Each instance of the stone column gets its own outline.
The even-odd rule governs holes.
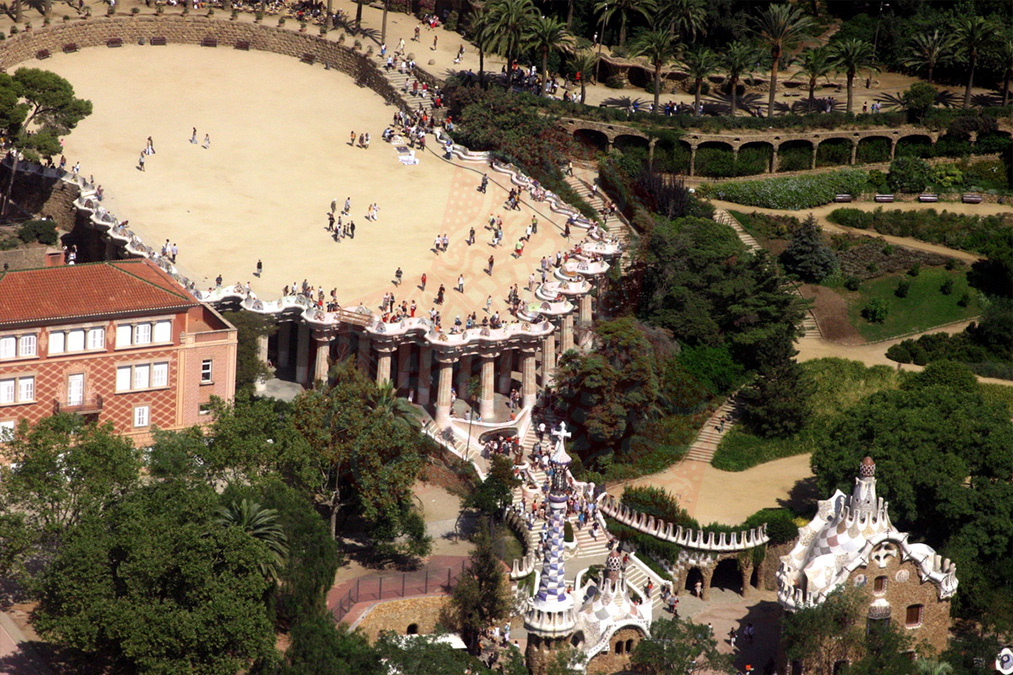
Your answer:
[[[753,596],[754,587],[750,584],[753,568],[751,560],[748,564],[741,564],[742,568],[741,572],[742,574],[742,596],[747,599]]]
[[[521,354],[522,392],[522,407],[533,407],[536,401],[537,395],[536,362],[536,358],[535,351],[525,349]]]
[[[850,159],[850,164],[853,165],[857,162],[857,155],[858,145],[861,139],[853,139],[852,141]]]
[[[258,357],[260,361],[266,365],[269,363],[268,352],[269,336],[265,335],[257,337],[258,349]],[[255,383],[255,392],[263,392],[266,388],[266,382],[259,378]]]
[[[770,173],[776,173],[779,168],[779,145],[773,146],[771,160],[769,170]]]
[[[451,397],[451,393],[453,370],[453,362],[449,360],[445,361],[439,356],[437,357],[438,369],[438,388],[435,415],[437,425],[441,429],[450,424]]]
[[[737,161],[741,147],[742,146],[733,146],[732,151],[733,149],[733,161]]]
[[[509,396],[511,390],[513,362],[513,350],[509,348],[502,350],[499,357],[498,372],[499,381],[497,387],[501,394]]]
[[[314,374],[314,382],[321,381],[326,382],[328,378],[329,362],[330,358],[330,339],[327,338],[315,337],[316,347]]]
[[[306,385],[305,384],[309,383],[309,360],[310,338],[310,329],[305,323],[299,322],[298,329],[296,351],[296,371],[295,378],[297,383]]]
[[[403,393],[408,389],[410,377],[411,343],[407,342],[402,342],[398,348],[397,377],[397,389],[399,393]]]
[[[578,318],[581,324],[586,324],[592,321],[592,298],[590,293],[584,293],[579,299],[578,310],[579,314]]]
[[[649,168],[653,169],[653,162],[655,147],[657,142],[657,138],[650,138],[649,141],[649,152],[648,156]]]
[[[430,400],[431,378],[432,359],[433,353],[432,348],[428,346],[421,346],[419,353],[419,369],[416,400],[419,405],[428,405]]]
[[[896,154],[896,150],[899,139],[897,138],[891,138],[890,157],[891,163],[894,159]]]
[[[571,312],[562,318],[562,322],[560,338],[560,353],[562,354],[574,348],[573,321],[573,316]]]
[[[364,330],[358,333],[358,340],[357,363],[358,367],[368,376],[370,374],[371,340],[369,335]]]
[[[480,414],[482,419],[487,422],[492,420],[494,414],[495,398],[494,400],[495,367],[493,355],[482,355],[481,360],[481,371]]]
[[[468,383],[471,377],[472,363],[472,356],[461,356],[458,365],[457,382],[456,387],[458,398],[464,399],[468,399]]]
[[[701,599],[707,602],[710,598],[710,592],[714,568],[712,567],[705,567],[701,569],[703,578],[702,581],[702,595]]]
[[[689,176],[691,177],[695,175],[695,162],[697,150],[697,145],[690,145],[691,154],[690,159]]]
[[[556,345],[555,332],[548,334],[543,340],[542,347],[542,383],[543,387],[549,387],[553,385],[556,365]]]
[[[290,353],[291,331],[292,326],[290,322],[282,322],[278,328],[278,361],[277,366],[280,368],[287,368],[290,360]]]
[[[376,381],[377,385],[382,385],[390,381],[391,377],[391,370],[392,350],[388,347],[384,347],[377,350],[377,366]]]
[[[816,169],[817,165],[817,155],[818,151],[819,143],[814,141],[812,144],[813,145],[811,163],[811,169]]]

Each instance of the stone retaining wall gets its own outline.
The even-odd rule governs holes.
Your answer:
[[[94,47],[107,48],[108,41],[118,37],[125,44],[144,44],[154,50],[161,47],[150,46],[151,37],[165,38],[168,44],[200,45],[205,38],[217,40],[219,49],[233,49],[237,42],[248,41],[250,49],[275,53],[302,59],[304,55],[310,55],[318,62],[352,76],[358,85],[368,87],[380,95],[389,104],[402,106],[400,98],[372,59],[353,49],[321,37],[265,25],[188,15],[134,16],[96,18],[52,25],[17,34],[0,43],[0,69],[8,70],[19,64],[43,67],[42,62],[36,62],[37,54],[43,50],[59,54],[67,44],[76,44],[79,49]]]

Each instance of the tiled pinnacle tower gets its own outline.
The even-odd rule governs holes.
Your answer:
[[[565,439],[571,436],[561,421],[559,428],[551,432],[556,439],[556,446],[551,459],[552,479],[548,500],[549,512],[543,562],[538,591],[530,608],[525,615],[524,625],[529,634],[526,655],[528,666],[533,675],[542,675],[560,647],[566,643],[576,624],[576,611],[572,594],[567,591],[564,561],[564,528],[569,488],[569,467],[571,460],[565,450]]]

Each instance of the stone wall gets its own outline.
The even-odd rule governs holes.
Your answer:
[[[774,591],[778,590],[778,585],[776,576],[780,563],[780,558],[785,555],[789,554],[797,541],[797,537],[791,541],[775,546],[768,545],[765,556],[758,569],[757,576],[757,587],[763,590]]]
[[[373,606],[360,620],[357,627],[362,629],[371,641],[375,641],[382,631],[390,631],[402,635],[406,634],[408,627],[414,623],[419,634],[428,634],[434,631],[441,613],[449,604],[450,596],[430,596],[424,597],[385,601]]]
[[[36,171],[38,165],[22,161],[15,177],[12,193],[13,203],[30,213],[47,216],[55,220],[60,230],[71,231],[76,221],[76,212],[73,203],[81,193],[77,185],[67,183],[55,176],[47,177]],[[0,163],[0,185],[5,189],[10,178],[10,167]]]
[[[125,44],[149,44],[152,38],[164,38],[168,44],[200,45],[206,38],[216,39],[220,49],[233,49],[238,42],[248,42],[250,49],[272,52],[300,59],[307,55],[312,56],[315,61],[348,74],[360,85],[371,88],[389,104],[402,105],[401,100],[372,59],[353,49],[321,37],[265,25],[188,15],[100,17],[85,20],[55,24],[12,36],[0,43],[0,69],[9,70],[18,64],[43,65],[34,61],[41,50],[58,53],[67,45],[74,44],[80,49],[95,47],[107,48],[108,41],[118,38]]]
[[[644,636],[640,631],[634,628],[627,627],[617,631],[610,641],[609,651],[595,656],[587,665],[587,674],[592,675],[606,675],[624,672],[629,669],[630,661],[630,656],[625,649],[625,644],[628,640],[632,640],[634,650]],[[620,642],[624,643],[624,650],[622,654],[617,653],[616,645]]]

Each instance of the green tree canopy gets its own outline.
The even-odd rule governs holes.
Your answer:
[[[215,522],[219,499],[212,486],[174,479],[133,489],[102,513],[91,513],[68,530],[65,543],[42,576],[36,625],[42,634],[88,653],[120,670],[163,673],[186,672],[213,675],[230,675],[273,653],[274,636],[264,597],[269,585],[259,566],[271,557],[265,545],[235,526],[222,526]]]
[[[679,618],[671,619],[659,618],[652,623],[650,637],[640,641],[632,653],[631,662],[637,672],[659,675],[667,675],[671,673],[694,673],[713,672],[734,673],[730,656],[718,652],[716,640],[708,626]]]
[[[810,214],[793,233],[788,246],[781,254],[780,261],[787,271],[807,283],[818,283],[840,269],[838,259],[828,244],[824,241],[822,231],[814,216]]]

